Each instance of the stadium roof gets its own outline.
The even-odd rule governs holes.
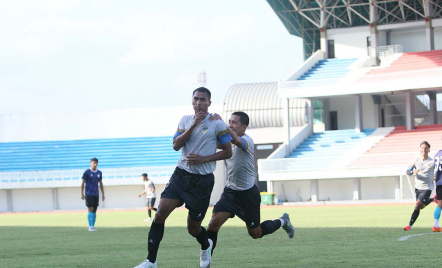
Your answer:
[[[428,18],[442,18],[442,0],[344,0],[267,0],[290,34],[303,38],[304,42],[304,52],[306,59],[320,48],[320,29],[332,29],[345,28],[359,26],[367,26],[371,24],[382,25],[418,21],[422,21]]]

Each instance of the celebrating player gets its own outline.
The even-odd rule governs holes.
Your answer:
[[[417,219],[420,213],[420,210],[424,208],[429,204],[435,200],[430,198],[432,190],[434,189],[434,167],[435,165],[433,159],[428,156],[428,154],[430,151],[430,144],[424,140],[420,145],[420,156],[413,160],[413,161],[405,173],[408,175],[416,174],[415,184],[416,204],[409,223],[404,229],[405,231],[409,231]]]
[[[230,218],[237,216],[245,222],[249,234],[253,239],[257,239],[274,232],[281,227],[285,230],[291,239],[294,235],[294,228],[291,223],[287,213],[278,219],[274,220],[268,220],[260,223],[260,195],[259,190],[255,183],[256,175],[255,171],[254,144],[252,139],[245,132],[249,122],[249,118],[247,114],[243,112],[234,112],[229,120],[229,132],[233,139],[232,142],[234,146],[232,150],[232,158],[224,160],[227,168],[227,178],[226,185],[220,199],[216,204],[213,210],[212,218],[209,224],[208,231],[209,237],[213,242],[212,255],[216,245],[218,232],[222,225]],[[215,114],[210,120],[222,119],[219,115]]]
[[[86,197],[86,205],[88,208],[88,215],[89,231],[97,231],[94,226],[95,226],[96,216],[96,212],[99,205],[99,194],[98,185],[99,183],[102,194],[102,200],[105,201],[104,187],[102,181],[102,172],[97,169],[98,163],[98,159],[93,157],[90,161],[91,168],[85,171],[82,178],[81,191],[81,198],[83,201]],[[86,196],[84,194],[85,183],[86,185]]]
[[[436,154],[434,158],[435,164],[435,168],[434,172],[436,183],[436,192],[437,206],[434,212],[434,223],[433,232],[442,232],[442,228],[439,226],[439,222],[441,214],[442,206],[442,150],[439,150]]]
[[[144,191],[138,196],[140,197],[146,194],[146,204],[149,218],[144,221],[147,222],[151,220],[151,210],[157,211],[156,207],[155,209],[154,207],[156,199],[155,186],[152,180],[149,180],[147,173],[143,173],[141,176],[144,183],[145,188]]]
[[[164,233],[164,223],[173,210],[184,203],[189,211],[187,221],[188,232],[201,244],[200,261],[200,268],[210,267],[212,242],[208,237],[206,229],[201,224],[209,205],[211,193],[214,185],[214,172],[216,165],[215,161],[230,158],[232,153],[231,137],[225,124],[221,121],[209,121],[208,109],[211,104],[211,93],[207,88],[199,87],[193,93],[192,105],[196,114],[184,116],[179,123],[173,142],[173,148],[177,151],[182,148],[182,156],[174,173],[162,193],[160,202],[149,232],[148,241],[148,257],[136,268],[157,268],[157,252]],[[222,151],[215,152],[219,143]]]

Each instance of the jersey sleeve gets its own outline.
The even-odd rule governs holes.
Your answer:
[[[99,171],[98,176],[99,174],[98,181],[102,181],[102,173],[103,172]]]
[[[216,127],[217,139],[219,143],[220,144],[222,145],[233,140],[233,139],[230,134],[225,123],[224,122],[220,120],[216,120]]]
[[[174,138],[174,139],[180,135],[185,132],[185,120],[186,116],[182,117],[179,123],[176,131],[173,138]]]
[[[87,181],[88,177],[87,175],[87,171],[86,170],[83,174],[82,179]]]

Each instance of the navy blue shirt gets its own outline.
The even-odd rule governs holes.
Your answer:
[[[86,195],[89,196],[99,196],[98,182],[102,180],[102,172],[99,170],[95,171],[95,172],[90,169],[89,169],[84,172],[82,179],[85,180],[86,184]]]
[[[438,151],[434,157],[434,175],[436,175],[436,185],[441,186],[442,186],[442,150]]]

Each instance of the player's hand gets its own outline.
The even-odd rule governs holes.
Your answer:
[[[201,111],[197,108],[195,112],[195,115],[194,120],[192,126],[196,127],[199,124],[203,121],[206,116],[206,114],[205,113]]]
[[[414,170],[414,174],[416,174],[420,171],[417,169],[416,169]]]
[[[106,196],[102,195],[102,201],[105,201],[105,197]]]
[[[211,121],[221,120],[222,122],[222,117],[219,115],[215,113],[209,117],[209,121],[213,122]]]
[[[187,163],[191,165],[195,165],[200,164],[206,162],[204,158],[205,157],[200,156],[196,154],[190,153],[186,158]]]
[[[81,199],[84,200],[85,198],[84,194],[82,193],[81,195]]]

